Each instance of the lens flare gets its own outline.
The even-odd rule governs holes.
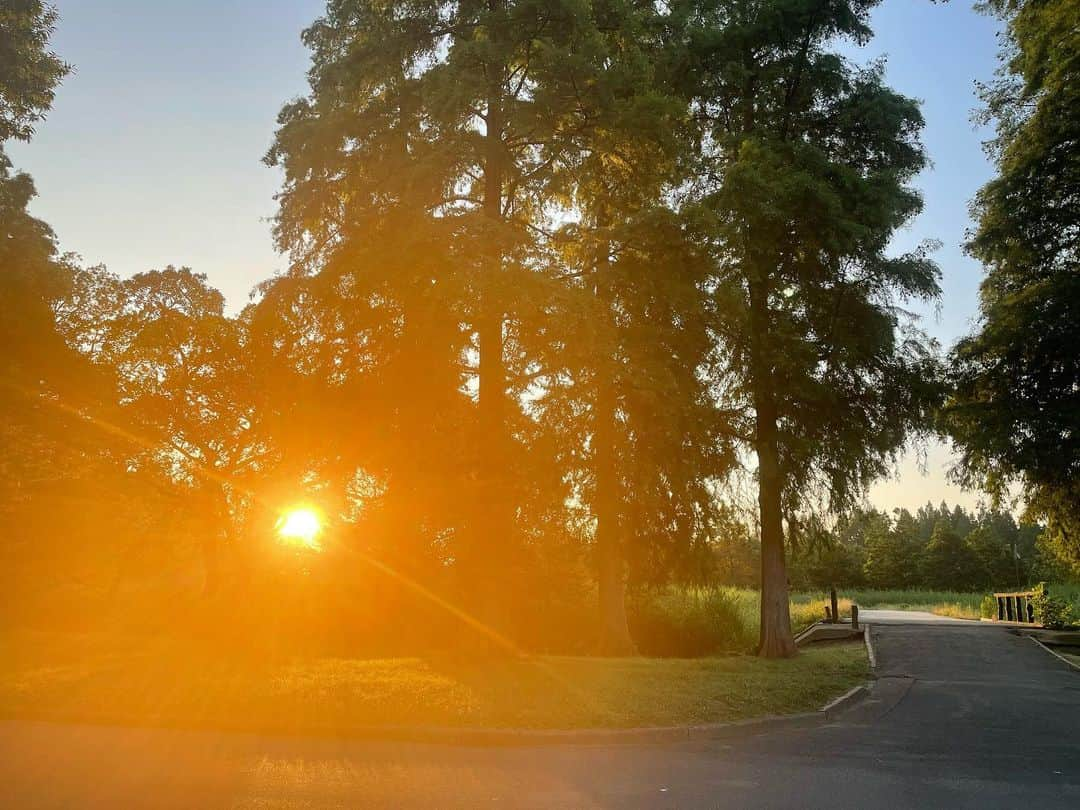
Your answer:
[[[284,513],[278,522],[277,531],[280,538],[284,541],[315,550],[319,549],[318,537],[323,528],[323,522],[321,516],[316,510],[305,507],[291,509]]]

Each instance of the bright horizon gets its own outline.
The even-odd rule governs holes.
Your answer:
[[[30,209],[55,229],[62,251],[78,252],[88,264],[102,263],[123,276],[171,264],[190,266],[222,290],[233,312],[245,304],[254,285],[285,268],[286,260],[273,250],[269,221],[281,175],[262,164],[281,104],[305,92],[308,54],[299,33],[323,11],[323,0],[277,2],[193,0],[181,7],[127,0],[59,0],[60,23],[51,46],[76,69],[58,90],[54,107],[31,144],[11,144],[8,149],[16,167],[33,175],[40,194]],[[887,0],[874,16],[875,39],[850,54],[861,62],[888,55],[887,81],[899,91],[924,101],[924,141],[933,164],[917,181],[926,201],[924,214],[895,241],[901,249],[930,238],[943,243],[936,255],[943,273],[943,294],[937,311],[925,312],[924,327],[947,348],[972,326],[982,269],[960,247],[970,222],[966,205],[992,172],[980,148],[987,133],[976,131],[969,117],[977,105],[973,82],[990,80],[996,63],[996,22],[975,13],[966,1],[942,6],[908,0]],[[916,508],[928,501],[975,506],[982,497],[948,484],[944,473],[955,459],[947,448],[935,442],[928,448],[923,475],[916,453],[906,453],[895,478],[876,484],[869,499],[879,508]]]

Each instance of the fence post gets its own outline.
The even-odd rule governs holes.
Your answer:
[[[830,588],[831,612],[833,622],[839,622],[838,602],[837,593],[835,587]]]

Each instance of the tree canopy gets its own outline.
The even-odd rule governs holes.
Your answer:
[[[977,223],[966,249],[987,267],[980,293],[980,318],[976,332],[959,342],[953,354],[952,373],[955,393],[944,412],[944,422],[962,452],[961,479],[1003,495],[1011,483],[1020,481],[1033,514],[1046,518],[1063,554],[1080,563],[1080,361],[1075,348],[1080,337],[1080,204],[1076,191],[1080,181],[1080,37],[1076,24],[1080,6],[1075,0],[1028,2],[998,0],[982,4],[1006,24],[997,80],[982,88],[983,119],[996,122],[997,134],[987,146],[998,175],[979,191],[971,209]]]

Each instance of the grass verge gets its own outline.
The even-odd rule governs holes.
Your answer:
[[[64,639],[28,634],[3,640],[0,712],[7,716],[125,724],[348,734],[350,730],[406,725],[541,729],[618,728],[709,723],[813,710],[868,678],[868,666],[862,644],[810,648],[791,661],[768,661],[745,655],[694,659],[615,659],[545,656],[526,659],[475,661],[428,658],[360,659],[326,658],[279,661],[238,661],[236,655],[160,641],[150,646],[88,638]]]

